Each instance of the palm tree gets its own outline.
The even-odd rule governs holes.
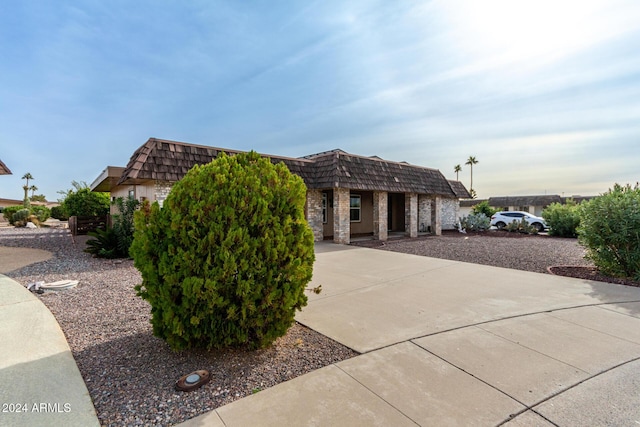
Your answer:
[[[38,187],[34,185],[31,185],[29,188],[30,191],[32,191],[32,199],[35,194],[35,191],[39,190],[38,189]]]
[[[456,180],[459,181],[459,172],[462,171],[462,168],[460,164],[459,164],[454,167],[454,171],[456,174]]]
[[[27,172],[22,178],[22,179],[26,179],[26,184],[23,188],[25,192],[24,201],[28,200],[29,182],[29,180],[33,180],[35,178],[30,174],[32,173]]]
[[[474,157],[476,156],[470,156],[466,162],[465,165],[470,165],[471,171],[471,181],[470,190],[473,191],[473,165],[478,163],[478,160]]]

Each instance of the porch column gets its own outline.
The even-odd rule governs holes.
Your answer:
[[[418,233],[418,195],[415,193],[405,193],[405,221],[406,235],[411,238],[417,237]]]
[[[378,240],[385,241],[388,239],[388,193],[383,191],[373,191],[373,214],[374,234],[374,238]]]
[[[342,188],[333,188],[333,234],[335,243],[344,244],[350,244],[350,190]]]
[[[323,241],[323,222],[322,199],[322,190],[316,190],[308,189],[306,196],[306,218],[308,223],[314,234],[314,241]]]
[[[431,223],[432,233],[436,235],[442,235],[442,220],[441,216],[442,204],[442,200],[440,196],[434,196],[431,202]]]

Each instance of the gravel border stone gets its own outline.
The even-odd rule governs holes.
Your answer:
[[[50,282],[66,279],[80,280],[78,287],[69,290],[47,292],[38,296],[55,316],[65,335],[90,394],[102,426],[174,425],[251,394],[325,366],[358,355],[354,351],[297,323],[269,348],[258,350],[234,349],[211,351],[172,351],[164,341],[153,336],[150,321],[150,305],[135,294],[133,287],[143,280],[131,260],[107,260],[94,258],[82,251],[82,245],[74,243],[68,230],[43,228],[38,230],[18,229],[0,229],[0,246],[45,249],[55,254],[52,258],[5,274],[24,285],[38,281]],[[175,383],[181,376],[200,369],[207,369],[211,374],[211,381],[200,389],[190,392],[175,391]]]

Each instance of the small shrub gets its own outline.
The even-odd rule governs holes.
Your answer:
[[[63,207],[61,206],[55,206],[51,208],[51,212],[50,216],[55,219],[59,220],[64,221],[68,220],[68,216],[67,216]]]
[[[487,231],[490,227],[490,218],[483,213],[474,213],[476,214],[471,214],[466,217],[460,219],[460,225],[462,229],[468,232],[473,231]]]
[[[88,240],[86,244],[87,246],[84,251],[97,257],[110,259],[122,257],[118,249],[118,237],[112,227],[105,230],[99,229],[88,233],[93,239]]]
[[[487,200],[486,200],[477,204],[472,207],[472,212],[475,214],[483,214],[490,219],[493,215],[499,211],[499,209],[492,208]]]
[[[14,225],[14,221],[13,216],[17,211],[24,209],[25,208],[21,205],[17,206],[4,207],[3,211],[3,215],[6,220],[12,225]]]
[[[579,242],[587,248],[587,257],[605,274],[616,277],[628,277],[640,281],[640,189],[637,184],[633,187],[629,185],[623,186],[615,184],[613,188],[602,195],[580,205],[580,225],[578,229]]]
[[[518,232],[528,234],[538,234],[538,230],[534,226],[530,225],[524,217],[520,221],[514,220],[510,223],[506,225],[503,229],[509,232]]]
[[[29,220],[30,215],[30,210],[26,208],[21,208],[23,209],[18,210],[13,214],[12,219],[12,224],[17,227],[24,227]]]
[[[135,288],[140,296],[151,303],[153,334],[166,340],[173,349],[182,349],[195,347],[212,348],[247,345],[254,348],[268,346],[278,337],[284,335],[294,321],[295,311],[306,305],[305,286],[311,279],[314,256],[313,234],[304,217],[306,189],[301,178],[291,173],[283,163],[274,166],[269,160],[253,152],[231,156],[221,155],[205,166],[195,166],[172,189],[161,209],[157,203],[136,212],[134,241],[131,250],[135,265],[141,272],[143,283]]]
[[[141,202],[130,196],[126,201],[121,196],[114,201],[119,213],[112,216],[113,220],[113,225],[106,230],[97,230],[88,234],[94,238],[87,242],[88,247],[84,251],[98,257],[107,258],[124,258],[129,256],[129,250],[133,240],[134,229],[133,220],[134,213]]]
[[[554,203],[548,206],[543,210],[542,215],[549,227],[549,234],[553,236],[562,237],[577,237],[577,228],[580,223],[580,216],[578,210],[578,206],[572,199],[568,199],[566,204]]]
[[[51,215],[51,210],[45,206],[33,205],[31,207],[31,214],[36,216],[38,221],[41,223],[46,221]]]

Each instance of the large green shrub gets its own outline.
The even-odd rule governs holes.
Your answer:
[[[161,209],[157,203],[136,213],[134,241],[131,250],[135,265],[141,271],[143,283],[135,288],[139,295],[151,303],[154,335],[164,338],[174,350],[194,347],[215,348],[242,345],[264,348],[286,332],[294,321],[295,310],[306,305],[305,285],[311,280],[314,257],[313,235],[304,217],[306,189],[302,179],[290,173],[284,164],[275,165],[252,151],[231,157],[222,155],[208,165],[196,166],[173,188]]]
[[[542,216],[549,227],[550,227],[549,234],[553,236],[564,237],[577,237],[577,228],[580,223],[580,215],[578,210],[578,206],[572,199],[568,199],[566,204],[554,203],[546,207],[542,212]]]
[[[92,192],[87,186],[82,188],[79,188],[75,191],[70,190],[62,202],[63,209],[67,216],[95,216],[108,215],[110,208],[110,200],[109,193]]]
[[[579,242],[587,248],[587,258],[592,260],[597,267],[604,273],[615,277],[629,277],[640,281],[640,189],[637,184],[634,188],[630,185],[622,186],[616,183],[613,188],[602,195],[580,205],[580,225],[578,229]]]

